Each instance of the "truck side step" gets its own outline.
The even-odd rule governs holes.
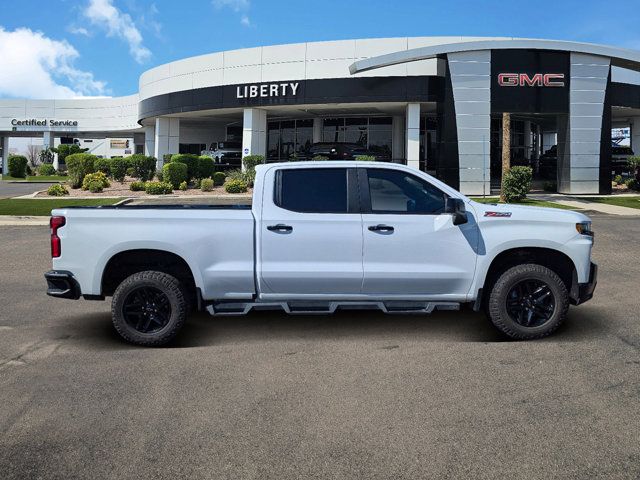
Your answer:
[[[206,309],[212,315],[243,315],[252,310],[281,310],[289,314],[304,315],[332,314],[337,310],[379,310],[385,313],[394,314],[428,314],[436,310],[460,310],[460,302],[426,302],[404,301],[372,302],[354,301],[318,302],[301,302],[218,302],[207,305]]]

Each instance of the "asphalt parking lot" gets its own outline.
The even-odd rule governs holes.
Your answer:
[[[0,199],[5,198],[9,198],[18,196],[31,194],[41,190],[45,190],[54,183],[28,182],[18,182],[0,181]]]
[[[568,322],[552,337],[535,342],[510,342],[499,337],[485,318],[471,312],[442,312],[422,317],[347,312],[327,317],[293,317],[270,313],[228,318],[193,317],[175,344],[163,349],[145,349],[124,345],[110,327],[109,303],[59,300],[46,297],[42,273],[50,267],[47,227],[0,227],[0,297],[0,477],[4,479],[43,478],[216,478],[338,478],[512,478],[638,478],[640,474],[640,219],[594,215],[596,238],[594,257],[601,269],[594,300],[570,311]]]

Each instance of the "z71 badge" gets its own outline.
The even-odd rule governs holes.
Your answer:
[[[486,217],[511,217],[512,213],[510,212],[502,212],[492,211],[488,211],[483,215]]]

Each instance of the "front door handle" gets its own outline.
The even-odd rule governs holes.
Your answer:
[[[271,225],[267,226],[268,231],[281,232],[292,232],[293,228],[293,227],[288,225],[282,224],[279,224],[275,225]]]
[[[394,227],[392,226],[381,224],[380,224],[373,226],[369,226],[368,228],[370,231],[377,232],[389,233],[394,232]]]

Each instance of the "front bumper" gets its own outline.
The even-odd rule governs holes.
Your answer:
[[[48,286],[47,295],[58,298],[77,299],[80,297],[80,288],[72,273],[67,271],[50,270],[44,274]]]
[[[592,262],[590,267],[590,271],[589,280],[587,283],[582,283],[578,285],[578,293],[576,301],[576,305],[581,304],[591,299],[593,296],[594,291],[597,284],[597,276],[598,268],[596,264]]]

